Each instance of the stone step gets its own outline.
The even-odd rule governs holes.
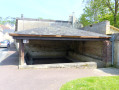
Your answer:
[[[41,64],[35,65],[19,65],[19,68],[22,69],[30,69],[35,68],[33,69],[47,68],[74,68],[87,69],[96,69],[97,67],[97,63],[93,62],[79,62],[75,63],[64,63],[50,64],[43,64],[39,65]]]

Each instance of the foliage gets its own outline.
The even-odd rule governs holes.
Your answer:
[[[82,26],[86,26],[91,24],[92,22],[91,21],[87,19],[87,15],[86,14],[82,14],[82,16],[80,18],[80,23],[84,25]]]
[[[0,24],[4,24],[3,25],[7,23],[11,24],[15,24],[16,20],[15,22],[15,18],[11,17],[8,17],[4,18],[0,17]]]
[[[111,21],[110,22],[110,24],[114,26],[114,16],[111,14],[106,14],[100,17],[102,18],[99,18],[99,22],[101,22],[105,20]],[[116,27],[119,27],[119,13],[117,16],[117,23]]]
[[[119,90],[119,76],[106,76],[104,77],[93,77],[83,78],[75,80],[68,82],[61,87],[60,90]]]
[[[119,23],[118,25],[119,20],[118,15],[119,17],[119,8],[117,4],[119,4],[118,0],[84,0],[86,4],[85,9],[84,7],[84,12],[79,19],[80,22],[85,26],[95,23],[97,23],[101,21],[108,20],[112,23],[110,24],[113,25],[117,27],[119,27]]]

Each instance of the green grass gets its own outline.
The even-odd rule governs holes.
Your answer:
[[[73,80],[69,82],[68,82],[61,87],[60,90],[119,90],[119,76],[104,76],[106,77],[102,76],[104,77],[93,77],[83,78],[75,80]]]

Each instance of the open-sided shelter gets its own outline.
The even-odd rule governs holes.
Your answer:
[[[19,65],[22,66],[26,66],[40,64],[45,64],[47,63],[42,62],[46,60],[46,59],[49,60],[47,64],[49,64],[53,63],[60,63],[60,60],[63,59],[69,60],[73,63],[88,62],[96,62],[98,67],[101,67],[110,66],[112,61],[111,60],[111,45],[110,38],[112,37],[105,35],[92,32],[76,29],[72,27],[72,22],[67,21],[49,20],[28,19],[17,19],[16,26],[16,31],[17,32],[9,34],[19,43]]]

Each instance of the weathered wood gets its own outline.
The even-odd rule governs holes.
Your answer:
[[[12,38],[17,39],[22,39],[35,40],[52,40],[53,41],[58,40],[62,40],[66,41],[64,40],[73,41],[71,40],[76,41],[99,41],[110,40],[108,38],[104,39],[105,38],[68,38],[64,37],[66,38],[62,37],[58,38],[60,37],[30,37],[26,36],[28,37],[21,36],[19,37],[15,36]]]
[[[19,40],[19,65],[24,65],[25,64],[24,55],[24,45],[23,40]]]
[[[32,37],[57,37],[70,38],[101,38],[108,39],[112,37],[107,37],[93,36],[75,36],[61,35],[35,35],[25,34],[21,34],[11,33],[8,35],[13,36],[22,36],[23,38],[23,36],[27,37],[25,36],[29,37],[27,36]]]
[[[104,42],[103,53],[103,61],[105,62],[106,66],[106,67],[111,66],[112,58],[112,48],[111,50],[112,46],[112,45],[110,41],[109,40],[105,40]]]

